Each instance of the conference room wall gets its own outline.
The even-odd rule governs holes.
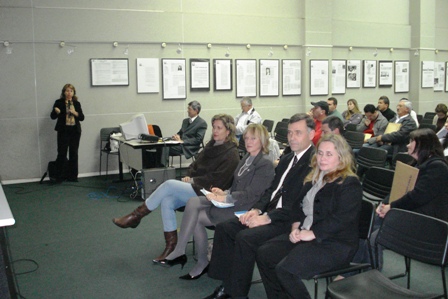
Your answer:
[[[136,113],[145,112],[148,122],[161,125],[164,135],[171,135],[179,129],[181,119],[186,117],[186,104],[192,100],[199,100],[204,107],[200,115],[208,121],[214,114],[224,112],[235,115],[240,111],[235,92],[235,75],[232,91],[213,91],[213,81],[209,92],[187,92],[187,100],[162,100],[162,92],[155,94],[138,94],[136,83],[136,58],[185,58],[187,62],[187,85],[189,86],[188,62],[189,58],[224,58],[228,47],[230,51],[230,59],[302,59],[302,96],[257,97],[253,99],[255,107],[263,117],[277,121],[294,113],[309,110],[311,101],[324,99],[328,96],[309,96],[309,59],[341,59],[408,60],[413,59],[407,49],[411,39],[409,25],[409,0],[379,1],[337,1],[324,0],[318,1],[241,1],[234,3],[219,1],[132,1],[123,6],[123,1],[68,1],[63,3],[48,0],[36,1],[0,1],[0,41],[10,40],[12,53],[8,55],[6,46],[0,48],[0,128],[6,141],[0,148],[0,175],[3,182],[38,179],[45,170],[47,163],[56,158],[56,133],[53,129],[55,124],[49,117],[50,110],[63,85],[68,82],[74,84],[86,115],[80,147],[80,174],[84,176],[96,174],[99,164],[99,131],[101,127],[116,126]],[[129,85],[125,87],[91,87],[89,58],[129,58]],[[374,101],[384,93],[396,99],[392,88],[348,89],[344,95],[336,95],[341,103],[339,110],[345,110],[345,101],[350,98],[357,98],[361,105]],[[380,48],[377,58],[372,57],[372,49],[364,48],[366,46],[403,48],[392,53]],[[428,92],[431,105],[436,95],[445,94]],[[116,170],[117,164],[114,158],[109,168]],[[178,42],[182,44],[182,53],[177,55]],[[66,52],[71,44],[75,52],[70,55]],[[445,32],[447,26],[443,23],[438,32]],[[301,45],[310,45],[311,55],[306,55],[308,48]],[[59,41],[65,41],[65,48],[59,47]],[[348,51],[347,45],[353,45],[354,51]],[[206,140],[210,138],[211,130],[207,130]],[[272,57],[268,56],[271,46],[274,53]],[[118,48],[112,46],[113,41],[118,41]],[[160,46],[163,41],[168,45],[164,49]],[[207,43],[213,44],[211,50],[206,47]],[[285,44],[289,45],[287,50],[282,49]],[[253,45],[248,51],[246,44]],[[128,46],[128,55],[123,54]]]

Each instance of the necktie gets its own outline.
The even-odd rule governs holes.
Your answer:
[[[279,200],[282,195],[283,184],[282,183],[282,187],[280,187],[268,205],[267,210],[266,208],[267,212],[268,212],[275,209],[277,205]],[[297,157],[295,154],[292,165],[288,172],[289,173],[297,163],[298,161]]]

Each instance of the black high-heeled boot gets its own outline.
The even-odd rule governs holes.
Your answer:
[[[174,266],[178,264],[182,264],[181,265],[182,270],[184,266],[187,262],[187,256],[184,254],[172,260],[165,259],[158,261],[152,261],[156,264],[160,265],[164,267],[170,267]]]

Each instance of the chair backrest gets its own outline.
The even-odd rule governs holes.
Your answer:
[[[344,137],[349,145],[350,145],[352,149],[361,149],[361,148],[363,145],[365,136],[364,135],[362,132],[348,131],[346,131],[344,135]]]
[[[271,120],[265,119],[262,124],[264,125],[262,126],[265,126],[268,132],[271,133],[273,128],[274,122],[275,121]]]
[[[243,136],[239,139],[238,147],[238,151],[241,159],[247,152],[247,151],[245,147],[245,142]]]
[[[389,169],[377,167],[372,167],[368,169],[362,181],[363,197],[369,200],[378,201],[382,201],[386,196],[390,194],[392,186],[394,174],[394,171]]]
[[[436,114],[435,112],[426,112],[424,115],[423,119],[429,119],[433,120],[433,119]]]
[[[432,129],[435,133],[437,129],[436,125],[434,125],[431,123],[432,124],[426,123],[421,123],[419,126],[420,130],[422,128],[427,128]]]
[[[392,165],[394,169],[398,160],[406,164],[410,165],[414,163],[415,161],[415,159],[407,153],[405,152],[400,152],[396,154],[392,161]]]
[[[420,123],[422,121],[423,117],[423,115],[419,114],[417,114],[417,119],[419,122]]]
[[[276,134],[279,129],[287,129],[288,127],[288,123],[286,122],[277,122],[277,123],[274,130],[274,134]]]
[[[367,240],[369,238],[372,231],[375,217],[375,205],[373,202],[363,199],[362,204],[359,222],[359,238]]]
[[[291,120],[289,118],[284,118],[283,117],[282,122],[285,122],[287,123]]]
[[[425,215],[406,210],[396,209],[391,209],[386,215],[380,228],[375,244],[379,244],[395,252],[411,259],[417,260],[424,263],[445,267],[447,262],[448,226],[448,222]]]
[[[111,133],[115,131],[116,132],[120,132],[120,127],[109,127],[107,128],[101,128],[100,131],[100,140],[101,142],[105,142],[109,141],[110,135]]]
[[[369,168],[373,166],[382,167],[384,168],[387,157],[387,151],[383,149],[379,148],[371,147],[361,147],[357,157],[357,161],[358,165],[363,166],[361,167]]]
[[[281,144],[278,145],[282,148],[285,147],[288,143],[288,137],[287,139],[288,133],[288,129],[286,128],[280,128],[276,130],[274,137],[275,140]]]
[[[433,124],[433,119],[431,118],[432,119],[426,118],[424,118],[420,121],[418,122],[421,124]]]
[[[345,128],[347,132],[348,131],[356,131],[357,129],[357,125],[355,124],[347,124]]]
[[[148,124],[148,133],[159,137],[163,137],[160,127],[158,125],[154,125],[150,124],[149,126]]]

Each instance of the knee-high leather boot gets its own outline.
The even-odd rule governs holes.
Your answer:
[[[175,248],[177,244],[177,229],[176,231],[166,232],[164,232],[166,246],[164,250],[161,255],[153,260],[154,263],[158,263],[161,260],[165,259],[167,255],[169,255]]]
[[[120,218],[115,218],[112,220],[114,224],[122,228],[129,228],[127,227],[135,228],[138,226],[142,218],[149,214],[151,212],[147,207],[145,203],[141,205],[131,213],[127,215]]]

